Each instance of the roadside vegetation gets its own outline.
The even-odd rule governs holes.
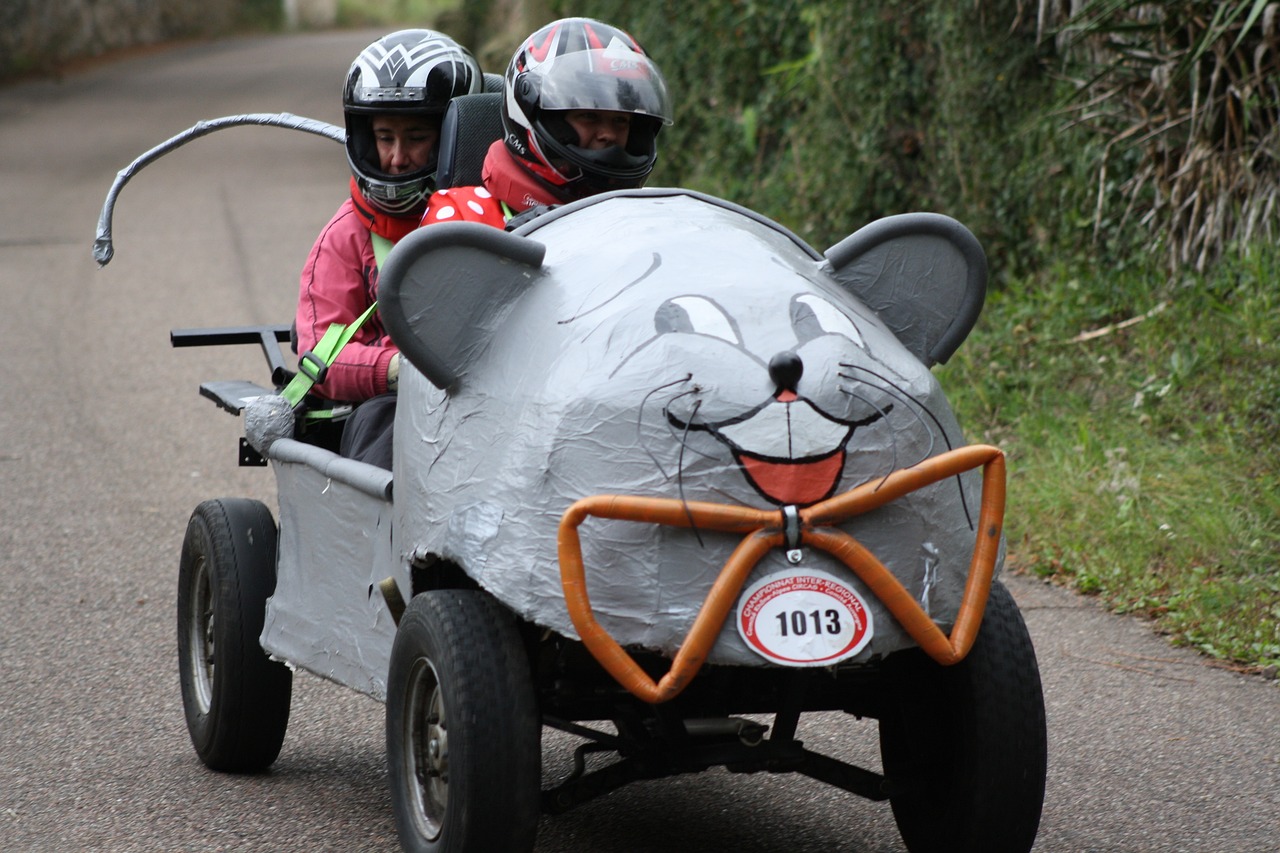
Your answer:
[[[979,327],[939,376],[972,439],[997,444],[1010,455],[1008,550],[1013,568],[1099,596],[1113,609],[1149,617],[1160,631],[1217,659],[1272,673],[1280,662],[1280,471],[1275,452],[1280,429],[1280,250],[1260,245],[1219,261],[1207,273],[1171,278],[1163,271],[1071,264],[1013,282],[991,294]]]

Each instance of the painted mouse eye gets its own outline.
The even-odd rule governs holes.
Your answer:
[[[741,344],[740,337],[732,321],[718,305],[705,297],[695,296],[683,296],[667,300],[658,309],[655,315],[655,327],[658,333],[679,332],[712,336],[737,345]]]
[[[813,294],[801,294],[794,298],[791,305],[791,322],[801,343],[826,334],[833,334],[842,336],[859,346],[865,348],[863,337],[849,317],[829,301]]]

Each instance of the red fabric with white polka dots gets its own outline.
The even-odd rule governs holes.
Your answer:
[[[482,223],[501,229],[506,224],[502,206],[483,186],[471,186],[439,190],[430,197],[427,210],[422,219],[422,226],[443,222],[465,221]]]

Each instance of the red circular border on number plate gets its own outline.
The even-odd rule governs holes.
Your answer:
[[[747,592],[739,608],[738,621],[739,633],[752,649],[771,661],[813,666],[834,663],[858,653],[869,641],[873,632],[871,613],[855,590],[838,580],[818,574],[797,574],[760,582]],[[756,617],[766,604],[779,596],[794,591],[802,584],[807,590],[827,595],[843,604],[857,619],[857,625],[849,642],[836,653],[817,659],[805,659],[789,658],[772,651],[760,641],[759,635],[754,629]]]

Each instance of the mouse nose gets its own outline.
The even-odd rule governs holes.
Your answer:
[[[791,351],[782,351],[772,357],[768,366],[768,370],[770,377],[780,392],[789,392],[794,395],[803,372],[803,363],[798,355]]]

